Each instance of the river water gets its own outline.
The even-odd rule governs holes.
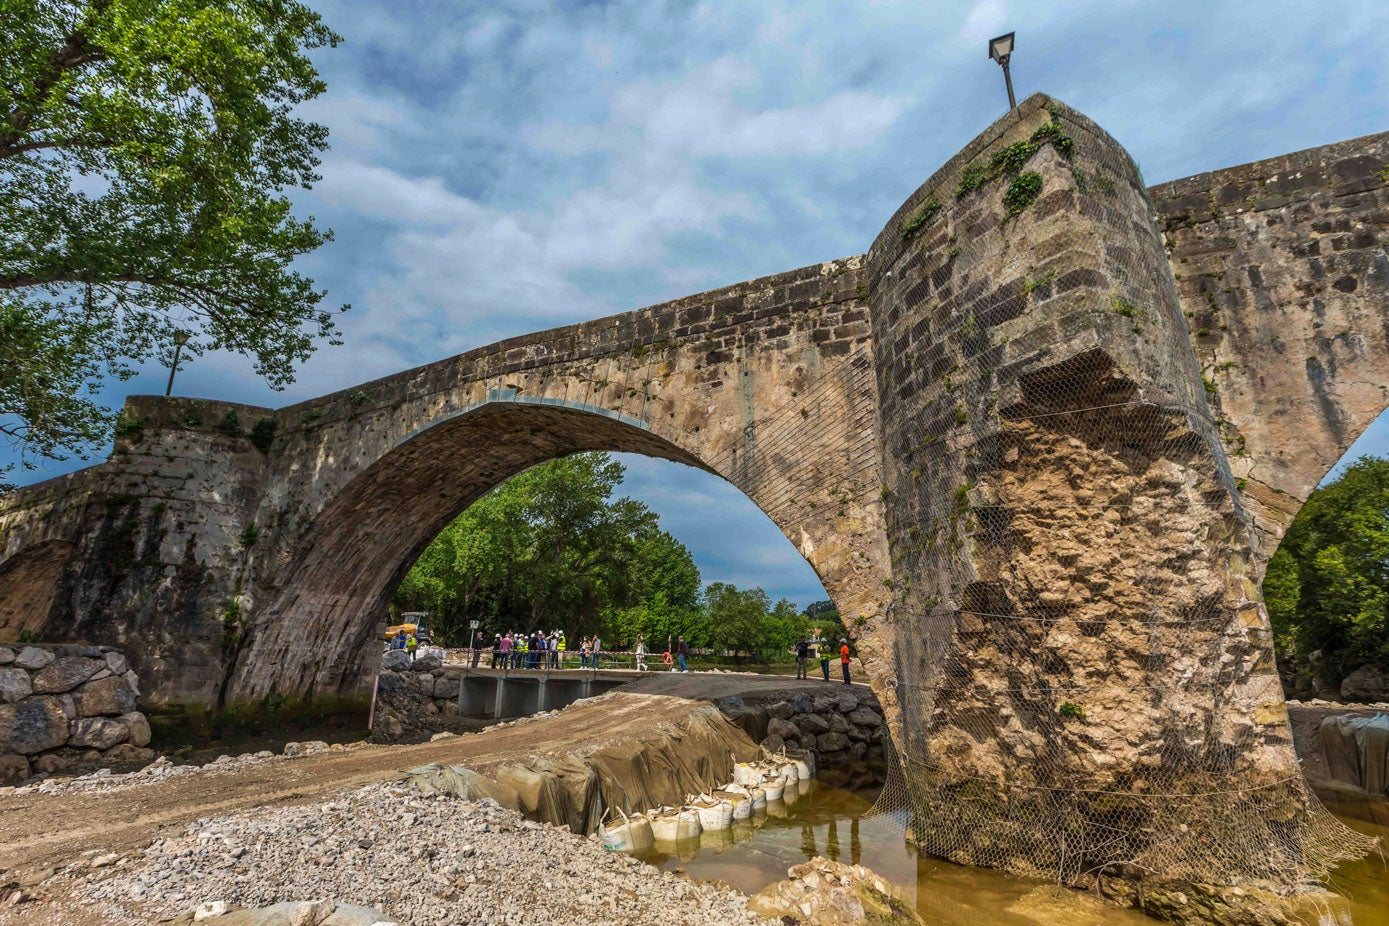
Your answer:
[[[820,787],[787,806],[777,802],[752,825],[738,825],[732,832],[706,833],[698,839],[642,856],[648,863],[704,881],[723,881],[749,895],[786,876],[788,868],[818,855],[846,863],[864,864],[902,889],[929,923],[953,926],[1151,926],[1155,921],[1135,911],[1108,907],[1088,895],[1049,884],[1015,878],[996,871],[960,866],[918,854],[904,838],[905,817],[866,815],[876,794]],[[1355,926],[1389,926],[1389,870],[1382,855],[1340,867],[1331,885],[1350,901]],[[1389,845],[1388,813],[1378,823],[1346,819],[1357,830],[1382,837],[1382,845]]]

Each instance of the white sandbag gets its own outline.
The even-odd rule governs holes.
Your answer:
[[[765,781],[761,786],[765,794],[767,802],[779,802],[782,800],[785,786],[784,781],[780,778]]]
[[[702,831],[702,825],[697,812],[691,809],[663,808],[660,812],[653,811],[651,815],[651,825],[654,838],[666,843],[676,842],[698,837]]]
[[[729,801],[719,799],[704,793],[690,803],[698,814],[700,823],[703,830],[717,830],[726,829],[731,826],[733,806]]]
[[[758,786],[750,789],[749,793],[754,812],[766,809],[767,797],[765,788]]]
[[[815,773],[814,753],[806,750],[787,751],[788,758],[795,764],[799,781],[813,780]]]
[[[599,829],[600,840],[605,849],[630,853],[649,851],[654,845],[653,832],[651,822],[642,815],[629,816],[619,807],[611,807],[600,824]],[[621,817],[620,823],[613,816],[614,809]]]
[[[755,763],[737,763],[734,767],[734,780],[737,784],[750,787],[761,782],[763,776],[762,772]]]
[[[732,820],[736,821],[750,819],[752,812],[752,802],[749,794],[739,786],[733,785],[729,788],[738,788],[738,790],[730,790],[716,791],[713,796],[730,803],[732,807]]]

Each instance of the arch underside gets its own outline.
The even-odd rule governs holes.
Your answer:
[[[391,594],[429,542],[470,504],[513,476],[549,460],[586,451],[628,452],[665,459],[722,475],[692,453],[655,434],[627,416],[602,414],[560,403],[524,403],[501,397],[447,417],[411,434],[338,493],[294,547],[300,551],[266,584],[266,601],[257,602],[255,629],[234,669],[227,700],[256,699],[273,690],[282,694],[322,694],[329,685],[343,695],[356,691],[374,668],[377,653],[371,644]],[[786,533],[797,526],[778,524]]]
[[[74,544],[67,541],[46,541],[28,548],[0,564],[0,640],[17,640],[25,632],[39,636],[50,612],[62,573],[73,552]]]

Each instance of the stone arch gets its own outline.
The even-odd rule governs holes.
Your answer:
[[[49,615],[63,571],[73,553],[74,543],[61,540],[49,540],[31,546],[0,563],[0,640],[17,640],[22,633],[40,634]]]
[[[336,494],[292,547],[273,583],[247,594],[266,598],[255,603],[257,618],[229,671],[228,700],[252,700],[273,691],[283,695],[354,694],[375,669],[377,649],[370,645],[391,594],[422,551],[445,526],[482,495],[521,472],[549,460],[586,451],[628,452],[674,461],[728,478],[694,452],[652,432],[644,421],[606,409],[539,398],[528,400],[494,392],[487,400],[442,416],[411,432]],[[797,544],[833,600],[844,595],[843,584],[811,544]],[[772,519],[793,544],[803,536],[807,524]]]

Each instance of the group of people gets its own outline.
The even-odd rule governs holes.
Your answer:
[[[395,650],[403,650],[407,652],[413,663],[420,642],[413,633],[408,633],[402,629],[389,639],[389,648]]]
[[[560,629],[547,634],[537,630],[525,635],[514,631],[495,635],[492,643],[490,668],[528,669],[563,668],[567,645],[565,634]],[[578,648],[580,668],[598,668],[605,653],[601,636],[596,635],[583,637]],[[687,661],[689,650],[684,637],[680,636],[674,647],[674,653],[668,651],[662,656],[664,663],[674,671],[689,672]],[[643,636],[638,634],[634,648],[636,668],[640,671],[647,671],[646,660],[648,653]],[[471,651],[471,667],[478,667],[486,642],[481,631],[475,631]]]
[[[832,657],[832,646],[829,640],[821,639],[817,634],[809,638],[802,636],[792,649],[796,657],[797,679],[808,679],[808,669],[811,662],[818,658],[825,682],[830,680],[830,661]],[[850,684],[850,650],[846,638],[839,638],[839,655],[844,684]]]
[[[491,654],[491,668],[530,669],[559,668],[567,646],[565,634],[557,629],[548,634],[538,630],[525,634],[510,630],[505,634],[495,634]],[[471,660],[472,668],[478,666],[484,646],[482,633],[478,631],[474,635]]]

